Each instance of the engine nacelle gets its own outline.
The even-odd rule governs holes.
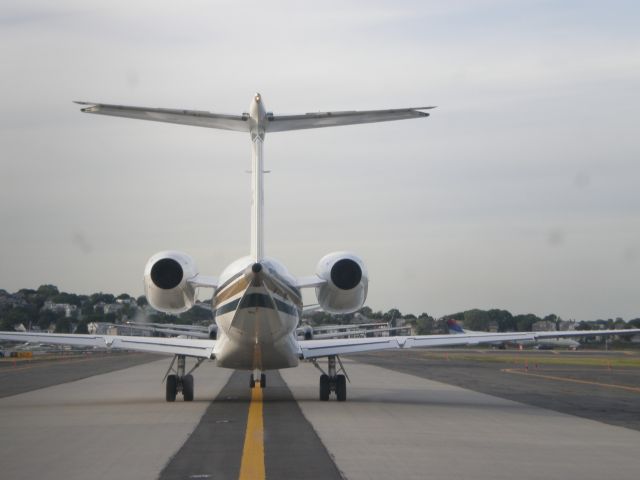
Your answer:
[[[144,272],[144,280],[145,294],[149,303],[153,308],[162,312],[175,314],[187,311],[195,304],[195,288],[186,281],[199,273],[192,258],[185,253],[173,251],[163,251],[152,256],[146,264]]]
[[[316,288],[316,294],[318,302],[324,311],[335,314],[351,313],[361,309],[366,299],[368,288],[368,274],[363,262],[360,258],[353,254],[346,252],[335,252],[327,255],[320,260],[315,273],[328,283]]]

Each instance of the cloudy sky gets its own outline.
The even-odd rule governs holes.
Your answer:
[[[72,100],[172,108],[189,108],[236,114],[247,110],[253,92],[261,92],[269,110],[280,113],[438,105],[429,119],[273,134],[266,139],[266,250],[297,275],[311,275],[321,255],[344,248],[359,253],[367,263],[371,279],[368,304],[375,309],[398,308],[404,313],[440,315],[469,308],[505,308],[515,313],[558,314],[565,318],[640,317],[640,31],[637,1],[561,1],[524,0],[256,2],[214,1],[4,1],[0,9],[0,287],[10,291],[52,282],[67,291],[142,294],[142,271],[147,258],[161,249],[179,249],[193,255],[203,273],[217,275],[231,260],[249,253],[250,145],[247,134],[81,114]]]

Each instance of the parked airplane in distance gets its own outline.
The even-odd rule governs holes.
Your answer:
[[[82,102],[83,112],[238,131],[249,134],[252,148],[251,196],[251,231],[250,254],[233,262],[216,278],[202,275],[189,255],[176,251],[161,251],[149,259],[144,270],[144,282],[146,297],[153,308],[166,313],[181,313],[194,306],[197,288],[214,289],[213,304],[217,338],[165,338],[133,336],[47,334],[16,332],[0,332],[0,339],[88,346],[169,354],[175,356],[169,368],[174,372],[166,377],[166,401],[174,401],[179,392],[187,402],[194,399],[194,382],[192,373],[204,360],[214,359],[219,367],[251,371],[248,384],[252,387],[258,382],[263,389],[266,385],[265,371],[297,366],[301,360],[312,361],[322,372],[319,382],[319,399],[327,401],[333,391],[340,402],[347,398],[346,377],[339,356],[358,352],[512,341],[584,334],[577,332],[472,333],[440,335],[298,340],[296,334],[303,308],[301,288],[314,288],[319,305],[328,313],[353,313],[363,307],[368,291],[368,274],[363,260],[353,253],[341,251],[330,253],[319,260],[314,276],[294,277],[279,261],[266,256],[263,231],[263,144],[267,133],[427,117],[426,107],[363,111],[323,112],[294,115],[276,115],[267,111],[261,94],[254,94],[247,114],[231,115],[199,111],[136,107]],[[186,357],[193,357],[198,361],[190,371],[186,371]],[[635,330],[601,332],[597,335],[640,332]],[[325,371],[317,362],[322,358],[328,359]]]
[[[502,347],[509,343],[521,346],[532,346],[544,349],[561,348],[566,348],[574,350],[580,347],[580,343],[574,340],[567,338],[541,338],[533,341],[527,340],[496,342],[492,344]],[[475,333],[479,333],[474,331],[462,328],[462,327],[455,319],[447,319],[447,325],[450,333],[456,334]]]

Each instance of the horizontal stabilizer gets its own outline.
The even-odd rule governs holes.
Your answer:
[[[75,103],[88,106],[82,109],[82,112],[113,116],[178,124],[245,132],[249,132],[248,116],[244,115],[240,116],[224,114],[218,114],[205,111],[177,109],[153,108],[115,105],[76,101]]]
[[[307,113],[300,115],[280,115],[267,117],[269,121],[267,129],[268,132],[277,132],[295,130],[327,127],[371,123],[414,118],[425,117],[430,115],[422,110],[435,108],[432,106],[428,107],[420,107],[384,110],[328,112]]]

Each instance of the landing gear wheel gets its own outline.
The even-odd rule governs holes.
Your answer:
[[[330,384],[328,375],[324,374],[320,375],[319,390],[319,397],[321,401],[328,401],[330,393]]]
[[[172,374],[167,376],[166,381],[166,402],[174,402],[176,398],[177,392],[177,376]]]
[[[266,375],[263,373],[261,373],[260,380],[260,386],[262,389],[266,388]]]
[[[345,375],[337,375],[336,380],[335,389],[336,387],[336,396],[338,401],[346,401],[346,390],[347,392],[346,383],[346,379]]]
[[[182,390],[184,401],[193,401],[194,397],[194,381],[193,376],[189,374],[182,378]]]
[[[255,386],[255,380],[253,374],[253,372],[250,376],[250,384],[249,384],[251,389],[253,389]]]

